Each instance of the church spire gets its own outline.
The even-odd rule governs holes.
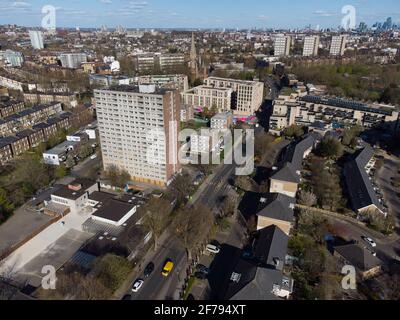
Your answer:
[[[195,39],[194,32],[192,32],[192,37],[191,46],[190,57],[192,64],[197,58],[197,53],[195,43]]]

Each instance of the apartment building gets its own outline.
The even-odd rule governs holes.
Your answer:
[[[35,104],[39,103],[46,104],[54,102],[59,102],[64,106],[68,108],[72,108],[77,106],[78,102],[75,94],[71,93],[46,93],[32,92],[30,93],[24,93],[23,95],[24,97],[24,101],[27,102]]]
[[[39,145],[41,143],[45,141],[44,135],[42,131],[41,130],[37,130],[27,129],[17,133],[16,136],[20,138],[28,138],[29,146],[31,147],[35,147]]]
[[[218,135],[215,131],[203,132],[202,131],[198,134],[192,134],[190,137],[190,143],[191,153],[194,154],[207,154],[216,150],[216,148],[219,148],[220,143],[220,139]]]
[[[161,186],[166,186],[180,169],[178,161],[178,139],[177,126],[180,120],[180,97],[178,91],[158,88],[154,85],[141,85],[137,86],[123,86],[111,88],[107,90],[95,90],[95,96],[99,131],[103,157],[104,168],[114,165],[121,169],[126,170],[131,176],[132,180]]]
[[[228,111],[232,109],[232,102],[233,90],[229,88],[218,88],[210,86],[202,85],[186,91],[182,93],[182,100],[185,105],[190,105],[196,107],[202,107],[211,109],[215,107],[220,112]]]
[[[42,121],[46,121],[50,117],[62,112],[62,108],[60,103],[54,103],[50,104],[42,105],[37,105],[31,108],[24,109],[20,112],[11,115],[1,120],[0,125],[0,135],[9,135],[27,128],[32,126],[37,123]]]
[[[14,78],[3,76],[0,75],[0,86],[6,87],[6,88],[20,91],[24,91],[23,89],[28,85],[24,82]]]
[[[215,115],[215,116],[211,118],[211,129],[217,129],[221,130],[228,129],[232,126],[233,122],[233,116],[231,112],[225,112],[223,113],[219,113]]]
[[[333,56],[343,56],[345,51],[347,40],[347,35],[341,35],[337,36],[333,36],[332,39],[330,49],[330,55]]]
[[[185,58],[184,54],[163,54],[159,56],[159,64],[161,71],[171,71],[177,68],[184,66],[185,62]]]
[[[281,56],[287,56],[291,53],[290,52],[292,41],[292,37],[290,36],[286,36],[282,35],[275,38],[274,47],[274,56],[278,57]]]
[[[136,70],[141,73],[151,72],[155,70],[159,70],[163,72],[172,72],[176,70],[185,66],[185,58],[184,54],[173,54],[147,53],[142,54],[138,54],[135,59],[136,66]]]
[[[155,68],[156,62],[156,58],[154,54],[140,54],[135,57],[136,70],[140,73],[152,72]]]
[[[76,69],[81,67],[81,64],[87,62],[87,55],[84,53],[62,53],[64,54],[60,54],[59,58],[61,62],[63,68]]]
[[[22,101],[8,100],[3,100],[5,101],[0,100],[0,118],[5,118],[19,112],[23,111],[25,108],[25,106],[23,102]]]
[[[209,87],[218,88],[233,89],[231,108],[235,116],[249,116],[254,114],[261,106],[263,102],[264,98],[264,85],[262,82],[252,81],[247,81],[214,77],[209,77],[204,80],[205,85]],[[230,111],[228,110],[223,110],[219,112]]]
[[[29,141],[27,137],[7,136],[8,137],[4,137],[0,138],[0,148],[3,149],[2,155],[4,155],[5,156],[0,159],[0,161],[3,165],[6,161],[13,159],[12,158],[22,154],[24,152],[30,149]],[[8,153],[4,151],[11,150],[11,155]]]
[[[367,104],[343,99],[309,95],[301,96],[295,94],[288,96],[280,96],[274,102],[273,113],[270,119],[270,132],[274,134],[279,134],[288,126],[295,124],[311,127],[315,122],[321,122],[329,124],[344,124],[351,125],[358,124],[369,128],[378,125],[384,125],[390,130],[394,130],[398,126],[399,112],[395,107],[391,106],[375,104]]]
[[[194,108],[192,105],[188,105],[182,104],[181,107],[181,111],[180,118],[181,122],[187,122],[193,120],[194,120]]]
[[[189,89],[188,78],[186,75],[180,74],[173,74],[169,75],[152,75],[140,76],[138,79],[138,83],[139,85],[146,84],[155,84],[158,86],[162,87],[164,86],[172,83],[176,84],[177,88],[180,92],[186,91]]]
[[[0,165],[4,165],[5,164],[13,158],[13,156],[10,141],[9,139],[0,138]]]
[[[21,67],[24,61],[24,59],[22,54],[23,53],[10,50],[6,50],[4,51],[0,51],[0,61],[3,61],[7,67]]]
[[[356,152],[351,160],[345,163],[343,174],[344,175],[347,188],[352,207],[358,214],[368,214],[369,211],[376,211],[387,214],[380,201],[370,179],[370,175],[369,174],[375,163],[374,154],[374,150],[367,144],[363,149]]]
[[[306,36],[304,42],[303,52],[303,56],[308,56],[306,57],[313,56],[317,56],[320,42],[320,37],[318,36]]]
[[[32,47],[37,50],[41,50],[44,49],[43,34],[41,31],[29,30],[29,35]]]

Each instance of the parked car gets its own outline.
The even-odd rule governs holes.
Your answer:
[[[368,237],[364,236],[361,238],[370,245],[370,246],[375,247],[377,246],[376,242],[372,239]]]
[[[174,266],[174,264],[171,260],[167,260],[164,265],[164,266],[162,270],[162,274],[164,277],[168,277],[172,270]]]
[[[196,265],[196,270],[199,272],[203,273],[207,275],[210,273],[210,269],[207,267],[201,264],[197,264],[199,265]]]
[[[90,159],[93,160],[97,158],[97,155],[95,154],[91,156]]]
[[[206,246],[206,250],[214,254],[218,254],[220,251],[220,247],[213,244],[209,244]]]
[[[371,249],[370,248],[366,248],[366,250],[370,252],[371,254],[372,255],[376,257],[377,253]]]
[[[204,280],[207,278],[207,274],[200,272],[196,272],[194,275],[197,279]]]
[[[136,293],[137,292],[139,291],[142,286],[144,282],[145,281],[141,279],[137,279],[134,283],[132,287],[132,291]]]
[[[245,259],[251,259],[253,257],[253,253],[250,251],[243,251],[242,254],[242,258]]]
[[[144,270],[144,277],[147,278],[149,277],[154,270],[155,266],[153,262],[150,262],[146,267]]]

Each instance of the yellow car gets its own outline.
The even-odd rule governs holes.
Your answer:
[[[162,274],[164,277],[168,277],[172,270],[174,266],[174,263],[172,261],[168,260],[165,264],[162,271]]]

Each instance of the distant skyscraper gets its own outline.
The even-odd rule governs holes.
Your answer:
[[[82,63],[87,62],[87,55],[84,53],[65,53],[60,55],[60,59],[62,66],[62,67],[74,69],[80,67]]]
[[[385,29],[388,30],[392,29],[393,25],[392,18],[390,17],[388,17],[385,23]]]
[[[305,38],[303,50],[303,56],[317,56],[318,54],[318,50],[320,41],[320,37],[318,36],[307,36]]]
[[[160,89],[153,85],[142,85],[138,87],[124,86],[113,88],[109,90],[95,90],[94,94],[96,102],[96,108],[104,168],[115,166],[128,172],[132,180],[162,186],[168,185],[174,174],[180,170],[178,158],[178,138],[177,125],[180,121],[180,93],[176,90]]]
[[[347,36],[345,35],[341,35],[337,36],[333,36],[332,39],[330,50],[330,55],[335,56],[341,56],[344,54],[346,46],[347,40]]]
[[[280,35],[282,36],[278,36],[275,40],[274,49],[274,55],[277,56],[286,56],[290,54],[290,50],[291,44],[292,39],[291,36],[286,36]]]
[[[31,44],[34,49],[39,50],[44,49],[43,38],[43,33],[40,31],[38,31],[30,30],[29,33]]]
[[[358,29],[359,32],[366,32],[368,28],[367,24],[365,22],[361,22]]]

